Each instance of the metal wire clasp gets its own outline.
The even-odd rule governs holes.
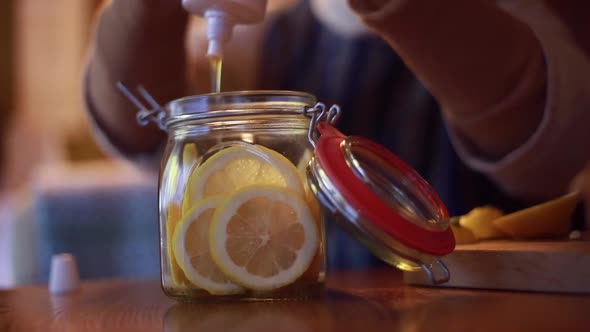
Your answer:
[[[436,262],[429,267],[429,266],[423,263],[420,263],[421,268],[426,274],[430,280],[434,285],[442,284],[448,282],[450,279],[450,272],[446,266],[441,260],[437,260]],[[437,276],[433,270],[437,265],[442,273],[442,276]]]
[[[140,96],[147,102],[150,107],[146,107],[122,82],[118,82],[117,87],[138,110],[136,117],[137,121],[141,126],[145,126],[152,122],[158,125],[159,128],[165,131],[166,129],[165,123],[166,113],[164,109],[142,86],[138,86],[137,90]]]
[[[341,108],[337,105],[332,105],[326,113],[326,105],[322,103],[317,103],[314,107],[305,110],[305,114],[307,115],[311,114],[311,120],[308,133],[308,140],[315,150],[316,146],[316,142],[320,135],[317,129],[317,126],[320,121],[325,121],[330,124],[334,124],[339,120],[341,113]]]

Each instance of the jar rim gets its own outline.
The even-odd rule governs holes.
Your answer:
[[[164,128],[169,128],[190,121],[247,116],[266,115],[284,116],[289,115],[306,115],[309,110],[315,107],[316,99],[314,95],[305,92],[285,90],[244,90],[227,92],[203,94],[183,97],[169,102],[163,109],[161,116],[161,122]]]
[[[243,109],[259,110],[264,109],[278,111],[283,110],[287,111],[301,109],[308,107],[312,107],[316,102],[316,97],[311,94],[299,91],[281,90],[245,90],[243,91],[236,91],[216,93],[211,93],[187,96],[169,102],[166,106],[169,117],[188,115],[194,115],[207,113],[222,110]]]

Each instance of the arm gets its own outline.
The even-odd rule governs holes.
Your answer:
[[[124,154],[128,156],[137,156],[153,152],[161,142],[164,136],[156,126],[140,127],[135,120],[136,110],[116,88],[116,81],[124,81],[131,85],[143,84],[160,103],[185,95],[186,86],[185,73],[185,51],[184,46],[187,15],[182,9],[180,0],[173,5],[168,0],[114,0],[104,7],[100,14],[85,74],[85,101],[93,121],[104,136]]]
[[[382,35],[430,90],[440,103],[454,143],[460,156],[474,169],[486,174],[508,193],[523,199],[543,199],[560,194],[567,189],[568,182],[587,160],[589,154],[580,146],[572,144],[584,137],[587,142],[590,138],[579,122],[590,120],[580,109],[590,104],[570,91],[585,89],[566,67],[576,64],[576,70],[588,71],[588,62],[574,52],[571,44],[563,35],[558,21],[539,4],[501,9],[492,1],[459,0],[440,2],[421,0],[407,0],[372,1],[350,0],[352,5],[362,16],[368,25]]]
[[[379,11],[365,14],[365,20],[385,38],[429,89],[443,107],[459,132],[473,141],[474,146],[491,158],[498,158],[523,143],[538,126],[542,113],[545,74],[542,51],[539,44],[528,27],[494,5],[492,1],[472,0],[436,1],[420,0],[400,1],[394,0],[385,5],[398,7],[389,10],[385,7]],[[513,114],[515,125],[511,128],[504,128],[503,138],[492,134],[502,127],[501,121],[487,124],[486,128],[475,127],[471,124],[461,125],[468,119],[490,109],[497,107],[508,99],[515,99],[522,111]],[[356,9],[365,1],[359,0]],[[483,128],[488,135],[480,135]]]

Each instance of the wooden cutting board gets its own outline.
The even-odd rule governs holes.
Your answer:
[[[505,290],[576,293],[590,293],[590,241],[531,241],[525,242],[504,240],[481,242],[476,244],[458,245],[453,253],[443,258],[445,264],[451,272],[451,278],[449,282],[435,287],[471,288]],[[416,285],[432,285],[423,272],[404,272],[404,281],[409,284]]]

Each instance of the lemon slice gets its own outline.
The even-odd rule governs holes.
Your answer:
[[[504,233],[494,226],[493,222],[504,215],[503,211],[495,207],[489,205],[474,208],[465,215],[461,216],[459,220],[459,225],[464,228],[469,229],[476,238],[481,240],[488,239],[492,239],[506,237]]]
[[[199,202],[189,213],[185,215],[179,224],[174,234],[174,254],[178,263],[191,283],[212,293],[222,295],[242,293],[244,289],[227,279],[211,258],[209,240],[209,229],[212,217],[221,200],[217,197],[213,197]]]
[[[179,206],[175,204],[170,204],[168,208],[167,218],[166,225],[166,235],[167,251],[170,268],[171,272],[172,280],[175,286],[186,286],[190,285],[190,281],[186,278],[183,271],[177,262],[173,252],[173,246],[174,248],[173,239],[174,231],[181,218],[181,210]]]
[[[494,226],[514,238],[521,239],[565,236],[569,233],[571,226],[571,217],[579,201],[580,196],[578,192],[573,192],[549,201],[515,212],[494,220]]]
[[[215,195],[226,195],[246,186],[256,184],[266,184],[287,187],[299,193],[304,193],[302,181],[296,167],[286,158],[277,152],[259,145],[244,146],[240,145],[230,147],[222,150],[208,159],[191,174],[189,178],[183,205],[183,211],[187,211],[195,201]]]
[[[451,229],[455,238],[456,244],[460,245],[461,244],[465,244],[474,243],[478,240],[470,229],[463,227],[455,225],[450,225]]]
[[[319,237],[317,226],[312,213],[301,195],[285,187],[265,185],[256,185],[243,188],[227,198],[217,209],[210,227],[210,237],[211,253],[214,260],[227,277],[236,283],[254,290],[270,290],[290,284],[299,278],[309,266],[318,249]]]

